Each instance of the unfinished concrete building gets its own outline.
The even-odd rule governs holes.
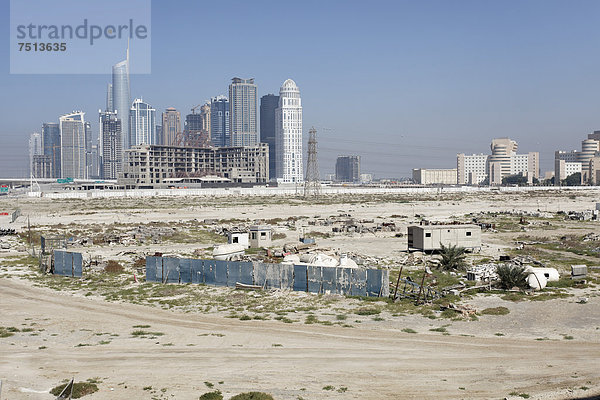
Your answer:
[[[123,174],[119,180],[120,184],[133,185],[139,188],[168,186],[179,183],[191,186],[205,182],[209,177],[213,181],[236,183],[265,183],[269,181],[268,161],[268,144],[261,143],[254,146],[209,148],[186,147],[155,145],[139,145],[125,151]]]
[[[477,225],[430,225],[408,226],[408,247],[409,251],[413,250],[426,251],[433,251],[440,250],[442,244],[447,247],[450,246],[457,246],[472,250],[481,248],[481,228]]]

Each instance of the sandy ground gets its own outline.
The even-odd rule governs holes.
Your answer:
[[[150,399],[153,395],[142,387],[167,388],[165,398],[193,399],[208,390],[203,382],[211,382],[229,396],[249,389],[271,392],[278,399],[344,399],[503,398],[512,392],[532,394],[532,398],[565,398],[575,395],[589,395],[592,390],[570,393],[567,388],[592,387],[600,382],[599,341],[537,341],[529,339],[486,338],[404,333],[387,329],[357,329],[295,325],[287,326],[272,321],[242,321],[165,311],[153,308],[124,304],[115,304],[72,297],[13,280],[1,279],[0,284],[1,321],[4,326],[33,326],[35,336],[20,333],[0,341],[0,374],[4,381],[4,399],[48,399],[47,390],[65,377],[76,376],[78,380],[99,377],[101,390],[88,399]],[[133,338],[130,333],[140,324],[152,325],[148,330],[166,334],[155,339]],[[322,390],[327,385],[349,388],[344,393]],[[117,333],[106,346],[96,343]],[[80,343],[93,344],[85,347],[74,347]]]
[[[242,321],[217,315],[169,311],[154,307],[108,302],[96,297],[85,298],[38,287],[14,275],[0,278],[0,326],[24,329],[9,338],[0,338],[0,379],[3,383],[1,399],[52,399],[47,390],[73,375],[77,381],[98,378],[100,390],[86,399],[195,399],[210,390],[204,382],[210,382],[228,398],[240,392],[258,390],[271,393],[276,399],[522,399],[517,394],[530,395],[532,399],[564,399],[600,395],[600,296],[597,288],[583,290],[568,298],[539,302],[507,302],[496,296],[478,296],[466,302],[481,308],[503,306],[511,309],[507,316],[481,316],[478,321],[431,320],[417,314],[359,324],[352,328],[271,321]],[[404,214],[403,226],[415,221],[415,213],[435,219],[447,219],[474,211],[524,210],[529,211],[583,210],[593,208],[600,197],[598,192],[572,197],[558,193],[529,198],[512,194],[463,196],[459,199],[413,199],[408,202],[349,204],[249,205],[242,207],[196,204],[196,198],[171,199],[152,210],[143,205],[137,209],[110,209],[110,199],[99,209],[85,210],[85,202],[51,201],[47,199],[1,199],[0,209],[10,211],[18,205],[33,225],[160,222],[212,218],[286,218],[291,215],[313,217],[351,213],[355,218],[382,219]],[[391,233],[366,236],[336,236],[320,241],[324,245],[373,256],[401,257],[402,244]],[[485,252],[495,254],[512,245],[511,236],[484,234]],[[189,251],[200,246],[197,245],[135,246],[134,251]],[[119,246],[76,249],[109,256],[133,249]],[[151,338],[132,337],[135,325],[151,325],[146,330],[165,334]],[[449,335],[428,331],[447,323]],[[14,227],[27,227],[26,217],[20,217]],[[581,232],[593,231],[597,225],[583,224]],[[590,297],[588,304],[577,304],[578,296]],[[416,334],[402,332],[403,326],[417,330]],[[17,255],[13,249],[4,255]],[[168,205],[181,200],[186,204]],[[531,234],[544,234],[542,229]]]

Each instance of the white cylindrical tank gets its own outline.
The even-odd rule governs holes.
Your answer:
[[[543,273],[537,272],[533,272],[528,275],[527,280],[528,285],[533,289],[540,290],[538,289],[543,289],[546,287],[548,280],[544,275]]]
[[[243,255],[245,252],[245,246],[238,244],[226,244],[220,245],[215,247],[213,251],[213,257],[217,260],[230,260],[234,257]]]

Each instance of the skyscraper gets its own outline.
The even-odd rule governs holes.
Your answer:
[[[42,128],[42,133],[43,153],[50,158],[51,167],[50,168],[50,175],[54,178],[59,178],[61,175],[61,145],[60,128],[58,123],[43,123]]]
[[[360,156],[354,155],[352,156],[338,156],[336,161],[335,172],[335,177],[336,181],[341,182],[353,182],[355,183],[360,181]]]
[[[301,103],[300,92],[296,84],[293,80],[289,79],[285,81],[280,89],[279,104],[276,110],[276,129],[275,142],[277,162],[276,163],[276,173],[277,181],[283,183],[298,183],[303,181],[303,163],[302,140],[302,107]]]
[[[107,111],[100,113],[100,150],[102,162],[101,163],[101,174],[103,179],[117,179],[122,170],[122,123],[115,112]]]
[[[107,107],[112,102],[112,109],[107,110],[117,112],[117,118],[121,119],[121,124],[123,135],[123,149],[126,149],[130,147],[129,138],[127,133],[129,132],[129,113],[131,106],[130,91],[129,68],[129,48],[127,48],[126,59],[116,64],[112,68],[112,100],[107,97]]]
[[[215,147],[222,147],[230,145],[230,107],[229,100],[224,96],[218,96],[211,99],[210,112],[211,145]]]
[[[86,174],[85,129],[84,112],[79,111],[64,115],[59,118],[61,143],[61,178],[74,178],[83,179],[87,178]]]
[[[276,147],[275,142],[276,128],[276,115],[275,111],[279,104],[279,97],[271,93],[261,97],[260,108],[260,141],[263,143],[267,143],[269,147],[269,175],[271,179],[276,179]]]
[[[129,112],[129,142],[131,146],[142,144],[156,144],[156,110],[149,104],[138,98],[134,100]]]
[[[106,106],[106,110],[109,111],[114,111],[113,98],[113,86],[110,82],[108,85],[107,83],[107,91]]]
[[[42,136],[39,132],[35,132],[30,135],[29,144],[29,160],[30,174],[34,173],[33,172],[33,166],[34,156],[43,154],[42,140]]]
[[[209,133],[207,130],[203,129],[205,116],[202,115],[202,113],[196,113],[194,108],[192,113],[186,116],[184,132],[184,145],[191,147],[207,147],[209,143]]]
[[[165,145],[176,145],[178,135],[181,131],[181,117],[180,112],[174,108],[170,107],[162,114],[162,143]]]
[[[85,121],[84,125],[85,129],[85,143],[86,165],[86,171],[85,176],[88,178],[93,175],[92,166],[94,164],[92,152],[93,133],[92,132],[91,124],[89,121]]]
[[[242,79],[237,77],[232,79],[232,82],[229,87],[230,117],[231,143],[227,145],[236,146],[252,146],[258,144],[257,127],[257,87],[254,83],[254,79]]]

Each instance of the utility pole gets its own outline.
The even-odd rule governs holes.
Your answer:
[[[308,153],[306,177],[304,192],[304,196],[307,197],[320,195],[321,189],[319,174],[317,151],[316,129],[313,127],[309,130]]]

